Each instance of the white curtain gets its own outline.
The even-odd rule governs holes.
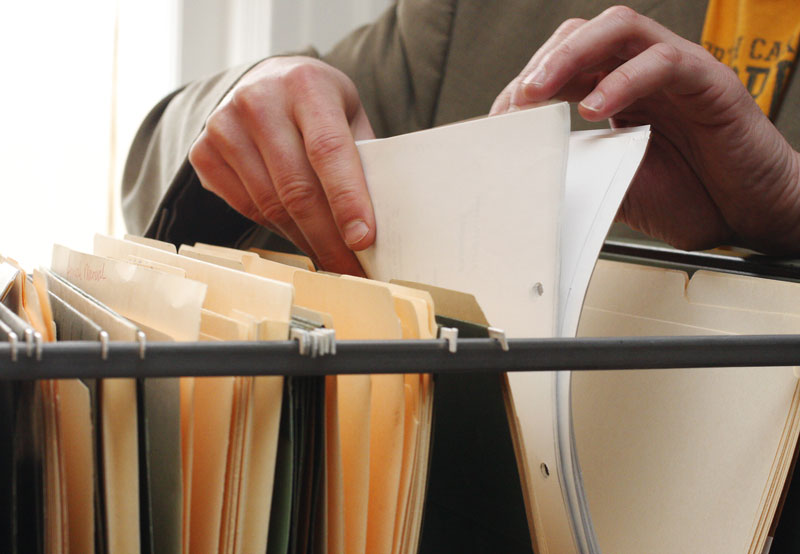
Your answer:
[[[3,114],[0,136],[0,254],[17,259],[28,269],[49,263],[51,244],[56,241],[84,249],[90,248],[92,233],[112,230],[118,221],[109,207],[117,203],[113,194],[127,146],[139,121],[164,92],[177,85],[175,32],[178,12],[170,9],[170,0],[79,0],[68,2],[49,0],[42,2],[7,2],[0,20],[0,43],[4,73],[0,96]]]
[[[182,83],[219,71],[231,65],[257,60],[273,53],[298,49],[312,43],[323,51],[351,29],[372,19],[391,2],[384,0],[89,0],[60,1],[48,0],[41,2],[9,2],[0,18],[0,46],[4,70],[0,98],[3,113],[0,136],[0,254],[18,259],[27,270],[48,263],[53,241],[89,251],[94,232],[124,233],[119,207],[119,181],[128,148],[141,120],[159,99]]]

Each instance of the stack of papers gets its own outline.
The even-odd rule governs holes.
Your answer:
[[[358,256],[370,278],[419,282],[474,294],[490,323],[505,330],[509,337],[574,336],[585,291],[605,236],[647,147],[649,128],[569,134],[569,106],[558,102],[524,111],[358,144],[378,227],[375,245]],[[510,423],[515,444],[533,542],[540,552],[597,551],[596,542],[580,479],[580,468],[573,444],[568,373],[518,373],[508,376]]]
[[[104,379],[91,382],[68,380],[39,382],[27,393],[35,402],[31,414],[14,412],[14,418],[32,420],[28,428],[10,431],[15,437],[36,442],[33,455],[42,462],[34,477],[41,480],[40,495],[24,514],[27,521],[42,520],[42,528],[31,535],[47,552],[377,552],[416,552],[420,538],[432,428],[433,380],[428,374],[343,376],[323,378],[237,377],[161,379]],[[6,313],[0,322],[13,317],[20,336],[34,331],[41,340],[159,341],[286,340],[293,336],[331,339],[333,333],[346,340],[435,338],[437,331],[431,294],[420,289],[310,271],[310,260],[264,252],[246,252],[203,244],[182,247],[180,255],[172,245],[131,236],[124,240],[97,235],[94,255],[55,245],[51,268],[37,271],[30,283],[14,265],[1,263]],[[7,536],[9,549],[24,549],[15,527]],[[12,391],[10,408],[21,401],[21,393]],[[26,462],[11,456],[10,469]],[[12,472],[11,483],[17,488],[21,482]]]

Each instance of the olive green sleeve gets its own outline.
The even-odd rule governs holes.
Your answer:
[[[323,59],[344,72],[355,82],[370,121],[377,136],[382,137],[404,133],[431,127],[434,121],[449,50],[451,34],[458,4],[458,0],[405,0],[397,3],[374,23],[357,30],[337,45]]]
[[[252,65],[230,69],[209,79],[194,82],[171,94],[154,107],[142,124],[131,146],[122,181],[122,205],[128,231],[173,241],[212,240],[216,242],[232,242],[253,225],[202,188],[187,159],[191,145],[202,129],[206,119],[229,90]],[[430,126],[433,120],[457,1],[401,0],[388,9],[375,23],[358,29],[340,42],[323,60],[347,73],[355,83],[377,135],[397,134]],[[314,49],[303,54],[316,56]]]
[[[157,208],[169,190],[186,159],[191,145],[202,129],[206,118],[240,77],[251,65],[233,68],[206,80],[191,83],[167,96],[153,108],[143,121],[131,145],[122,178],[122,207],[128,232],[142,235],[155,219]]]

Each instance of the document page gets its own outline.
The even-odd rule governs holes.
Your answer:
[[[548,337],[574,334],[585,290],[608,228],[644,154],[649,134],[648,128],[569,135],[569,109],[562,103],[358,144],[377,222],[376,243],[358,256],[368,276],[375,279],[411,281],[473,294],[492,325],[503,328],[509,337]],[[568,374],[539,373],[516,373],[508,376],[518,447],[532,534],[539,552],[594,551],[594,534],[580,481],[580,473],[573,447]]]

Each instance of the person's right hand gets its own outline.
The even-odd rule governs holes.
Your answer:
[[[209,117],[203,130],[190,150],[189,159],[204,187],[219,196],[244,216],[282,235],[311,256],[320,267],[334,272],[364,275],[353,251],[367,248],[375,239],[375,221],[363,173],[354,140],[374,138],[372,130],[353,83],[340,71],[316,59],[301,57],[278,57],[265,60],[246,73]]]

